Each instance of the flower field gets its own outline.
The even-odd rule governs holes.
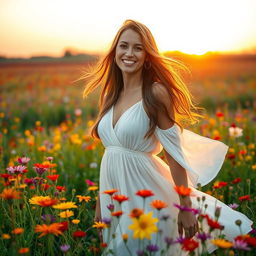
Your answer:
[[[128,228],[133,231],[133,238],[123,233],[124,245],[130,239],[137,239],[141,244],[136,255],[154,256],[161,251],[163,255],[168,255],[167,251],[170,246],[179,246],[190,255],[208,255],[206,251],[206,241],[218,246],[217,255],[256,255],[256,228],[250,234],[237,236],[233,241],[226,240],[221,233],[222,227],[218,220],[222,210],[216,208],[213,219],[204,213],[205,204],[203,198],[198,198],[198,208],[192,209],[176,205],[180,210],[193,212],[198,218],[200,228],[204,221],[210,228],[206,231],[201,229],[195,238],[189,239],[182,237],[162,237],[158,224],[172,217],[160,214],[167,205],[164,201],[150,199],[154,192],[147,188],[142,188],[133,195],[141,198],[141,204],[128,213],[122,211],[122,206],[130,198],[119,193],[117,188],[103,192],[112,198],[112,204],[108,207],[112,217],[93,222],[99,186],[99,168],[104,149],[99,140],[92,140],[89,132],[97,113],[97,91],[87,99],[82,99],[83,84],[74,82],[80,75],[84,65],[78,64],[36,64],[9,64],[1,67],[0,72],[1,99],[0,104],[0,201],[0,245],[1,255],[102,255],[114,255],[107,249],[107,244],[100,240],[101,229],[111,229],[111,224],[126,214],[130,216],[132,223]],[[256,78],[255,73],[245,73],[240,65],[239,72],[232,72],[227,67],[226,71],[213,72],[206,69],[198,73],[194,71],[194,82],[191,86],[196,98],[206,109],[206,119],[190,129],[199,134],[225,143],[230,146],[223,167],[214,181],[200,189],[224,202],[232,208],[242,212],[255,222],[256,196],[256,124],[256,103],[255,98]],[[159,234],[159,244],[151,244],[150,239],[153,233]],[[177,194],[190,193],[181,187],[176,187]],[[152,212],[144,212],[144,204],[150,204]],[[239,230],[241,224],[238,219],[234,225]],[[159,157],[165,160],[162,152]],[[153,215],[153,210],[158,214]]]

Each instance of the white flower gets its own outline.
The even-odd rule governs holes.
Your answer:
[[[232,137],[239,137],[243,135],[243,129],[242,129],[238,127],[229,127],[229,135]]]
[[[81,116],[82,112],[82,110],[80,109],[75,109],[75,111],[74,112],[76,116]]]
[[[98,166],[96,162],[91,162],[90,164],[90,168],[97,168],[97,166]]]

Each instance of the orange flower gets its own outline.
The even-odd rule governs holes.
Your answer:
[[[136,192],[136,195],[140,196],[144,198],[149,197],[154,195],[154,193],[150,190],[140,190]]]
[[[159,210],[160,210],[167,207],[168,205],[164,202],[160,200],[153,200],[150,205],[151,205],[151,207],[156,209]]]
[[[137,218],[142,214],[145,212],[143,210],[138,208],[134,208],[134,210],[133,208],[129,215],[131,218]]]
[[[59,175],[57,174],[53,175],[48,175],[47,178],[52,181],[54,182],[57,181],[58,177],[59,179]]]
[[[20,254],[25,254],[29,252],[29,248],[20,248],[18,252]]]
[[[40,225],[37,225],[35,228],[35,232],[38,233],[42,233],[39,236],[39,238],[48,234],[53,234],[57,236],[62,234],[62,231],[59,229],[61,229],[63,225],[60,223],[53,223],[49,225],[44,224]]]
[[[79,195],[75,196],[79,199],[79,202],[86,201],[84,202],[88,202],[92,199],[91,198],[90,196],[84,196]]]
[[[5,188],[1,194],[0,193],[0,197],[6,200],[20,199],[20,195],[21,193],[17,191],[12,188]]]
[[[16,228],[11,232],[16,235],[21,234],[25,231],[24,230],[23,228]]]
[[[111,190],[106,190],[102,192],[105,194],[112,195],[117,192],[119,191],[117,189],[113,189]]]
[[[124,195],[115,195],[113,196],[112,197],[112,198],[120,203],[121,203],[125,201],[130,199],[126,196]]]
[[[193,252],[199,245],[199,243],[193,239],[185,239],[182,243],[182,249],[189,252]]]
[[[179,195],[184,196],[189,196],[191,193],[192,189],[187,187],[185,187],[182,185],[180,186],[175,186],[174,188]]]
[[[116,217],[120,217],[123,213],[123,211],[115,211],[117,212],[112,212],[111,215]]]

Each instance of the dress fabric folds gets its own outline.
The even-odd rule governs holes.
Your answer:
[[[155,244],[157,239],[159,248],[166,248],[164,237],[178,238],[177,220],[178,209],[173,206],[174,203],[179,204],[179,198],[174,189],[174,184],[169,167],[158,155],[164,148],[181,166],[186,169],[189,180],[189,185],[192,189],[192,206],[198,209],[197,197],[205,196],[205,202],[208,206],[205,213],[214,218],[215,207],[221,207],[221,213],[219,221],[225,227],[223,232],[230,241],[241,232],[234,223],[238,219],[242,220],[241,229],[244,235],[251,230],[252,221],[243,214],[231,208],[215,198],[196,189],[198,184],[205,185],[215,178],[220,170],[226,155],[228,148],[224,143],[201,136],[186,129],[181,132],[179,126],[175,125],[165,130],[156,127],[154,135],[147,139],[143,138],[149,128],[149,119],[143,105],[144,101],[140,100],[125,111],[113,128],[113,105],[102,118],[98,126],[98,132],[105,149],[101,162],[99,191],[100,195],[101,218],[110,218],[111,214],[107,206],[113,203],[115,211],[121,210],[125,213],[119,218],[112,218],[111,228],[103,229],[103,239],[108,245],[105,252],[112,248],[116,256],[137,255],[139,239],[133,239],[133,231],[127,228],[133,222],[128,215],[133,208],[143,208],[143,199],[135,194],[138,190],[147,189],[153,192],[154,196],[147,198],[144,209],[145,213],[152,211],[154,216],[160,218],[165,215],[171,216],[167,220],[158,222],[158,228],[162,230],[160,240],[154,232],[151,237],[151,243]],[[129,200],[120,204],[101,192],[112,189],[118,189],[118,193],[128,196]],[[159,217],[156,210],[151,207],[149,203],[154,199],[158,199],[167,203],[168,207],[161,210]],[[181,249],[179,243],[169,247],[168,255],[186,255]],[[129,253],[121,235],[124,233],[128,234],[127,246],[131,249]],[[214,245],[208,244],[209,253],[215,249]],[[153,255],[161,255],[160,250]],[[204,229],[207,233],[207,224]],[[113,239],[112,233],[116,233]]]

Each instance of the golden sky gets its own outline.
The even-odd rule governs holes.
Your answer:
[[[202,54],[208,51],[225,51],[229,52],[240,51],[251,51],[256,49],[256,0],[0,0],[0,54],[9,57],[28,57],[38,55],[44,55],[61,56],[66,48],[70,47],[79,51],[100,52],[107,50],[115,34],[125,19],[135,19],[147,25],[153,34],[161,51],[177,50],[193,54]]]

